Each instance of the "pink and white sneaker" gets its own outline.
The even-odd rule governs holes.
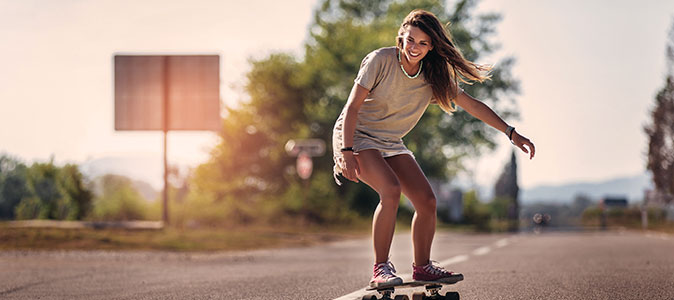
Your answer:
[[[463,280],[463,275],[459,273],[455,273],[447,270],[437,265],[437,262],[431,260],[427,265],[421,266],[417,266],[413,264],[413,279],[416,281],[430,281],[447,282],[452,283]]]
[[[403,282],[402,278],[398,277],[395,273],[396,272],[395,268],[391,262],[387,260],[387,262],[376,264],[374,266],[374,273],[372,278],[369,284],[371,288],[377,288],[390,286],[402,284]]]

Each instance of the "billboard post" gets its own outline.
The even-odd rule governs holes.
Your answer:
[[[162,219],[165,224],[169,224],[168,201],[168,171],[167,148],[167,137],[170,121],[170,104],[168,100],[170,91],[169,86],[170,82],[169,77],[170,72],[169,71],[170,66],[167,57],[163,56],[163,91],[164,89],[162,100],[163,105],[162,122],[163,148],[163,181],[164,185],[162,197]]]
[[[114,55],[115,121],[115,131],[138,130],[162,131],[163,140],[163,163],[164,171],[163,178],[164,184],[162,200],[163,211],[162,218],[164,224],[169,224],[168,199],[168,170],[167,147],[168,131],[173,130],[204,130],[217,131],[221,130],[220,103],[220,61],[218,55]]]

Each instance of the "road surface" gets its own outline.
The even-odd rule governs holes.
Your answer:
[[[336,299],[358,299],[368,293],[363,289],[371,274],[373,256],[369,239],[336,242],[315,247],[228,253],[199,253],[80,251],[0,251],[0,299]],[[674,299],[674,236],[654,233],[611,231],[607,232],[562,232],[535,234],[475,234],[437,233],[432,257],[449,269],[463,273],[466,279],[442,291],[457,291],[463,299]],[[406,278],[411,272],[411,244],[409,234],[397,234],[394,239],[392,260],[400,274]]]

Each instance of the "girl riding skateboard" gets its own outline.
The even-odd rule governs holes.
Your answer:
[[[403,21],[398,31],[397,46],[377,49],[367,55],[362,62],[347,102],[335,124],[333,132],[333,152],[335,180],[340,184],[337,173],[354,182],[363,181],[379,194],[380,201],[374,213],[372,234],[374,243],[375,261],[370,287],[378,287],[401,284],[403,280],[395,274],[395,268],[389,260],[389,253],[394,231],[396,216],[401,192],[411,201],[415,209],[412,225],[412,239],[414,252],[413,279],[423,281],[439,281],[451,277],[453,273],[439,266],[429,258],[436,225],[436,199],[429,183],[416,161],[412,152],[406,148],[402,139],[417,123],[429,104],[436,104],[448,113],[455,111],[457,105],[472,115],[496,129],[505,133],[512,143],[533,158],[535,151],[534,144],[506,123],[488,106],[464,92],[457,83],[488,80],[490,67],[476,64],[466,60],[436,16],[429,12],[415,9]]]

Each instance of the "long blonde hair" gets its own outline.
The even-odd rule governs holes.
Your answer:
[[[436,16],[430,12],[418,9],[409,13],[402,23],[398,32],[397,45],[399,49],[403,50],[403,36],[409,26],[414,26],[420,29],[430,37],[433,48],[423,59],[424,65],[423,73],[426,81],[432,86],[433,94],[439,106],[446,112],[450,114],[456,110],[453,100],[458,94],[458,81],[469,84],[473,81],[482,82],[490,78],[489,73],[491,66],[477,64],[465,59],[460,50],[454,44],[450,33],[442,25]]]

